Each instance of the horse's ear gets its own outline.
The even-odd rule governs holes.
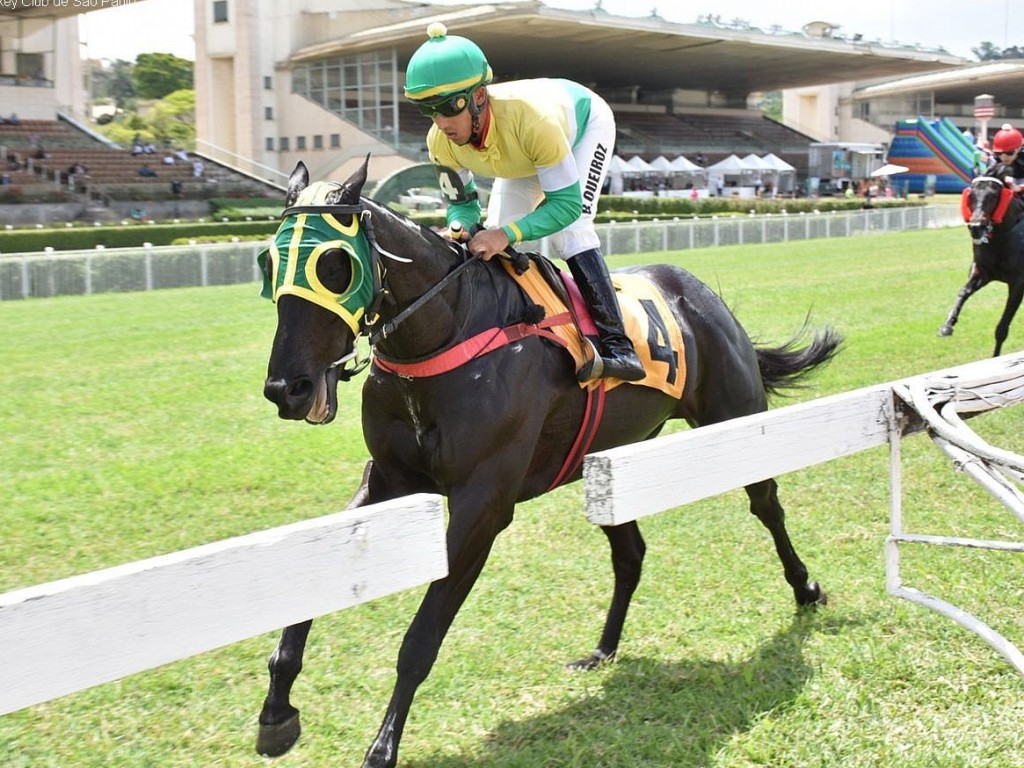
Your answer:
[[[309,173],[307,168],[304,163],[300,160],[293,170],[288,180],[285,202],[285,208],[294,204],[302,190],[308,186],[309,180]]]
[[[361,191],[366,182],[368,173],[368,166],[370,155],[368,153],[363,163],[343,184],[343,194],[344,202],[350,204],[357,204],[361,195]]]

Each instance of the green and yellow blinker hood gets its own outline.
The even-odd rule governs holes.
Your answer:
[[[288,208],[269,248],[259,254],[258,261],[263,277],[261,296],[276,302],[281,295],[297,296],[335,313],[345,322],[355,335],[359,335],[364,315],[374,299],[375,288],[373,276],[374,264],[366,235],[360,231],[360,219],[357,207],[332,205],[327,202],[328,196],[338,191],[338,184],[319,181],[302,190],[294,205]],[[335,293],[322,284],[317,276],[317,264],[323,253],[337,248],[348,254],[351,264],[351,281],[342,293]],[[350,224],[344,224],[331,212],[332,208],[344,219],[345,213],[352,214]]]

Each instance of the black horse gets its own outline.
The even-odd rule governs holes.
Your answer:
[[[540,336],[522,335],[449,371],[422,377],[385,371],[386,366],[420,363],[466,340],[537,322],[535,310],[497,260],[482,262],[433,232],[360,195],[366,179],[366,164],[343,184],[310,181],[301,162],[289,179],[284,219],[265,267],[265,294],[277,301],[278,321],[264,392],[283,418],[322,424],[333,420],[337,407],[336,386],[362,365],[357,359],[356,334],[367,330],[376,355],[362,389],[363,433],[371,456],[351,507],[420,492],[440,493],[448,497],[448,576],[431,584],[405,636],[397,660],[397,681],[382,724],[364,759],[363,768],[393,767],[415,691],[430,672],[446,633],[481,572],[497,535],[512,522],[515,505],[582,476],[577,463],[568,473],[562,467],[575,442],[588,400],[564,351]],[[661,290],[685,341],[686,385],[678,399],[644,386],[622,385],[610,390],[592,447],[595,451],[656,436],[668,419],[683,418],[696,427],[766,410],[768,394],[790,385],[834,356],[842,339],[828,327],[801,347],[797,337],[779,348],[757,348],[718,296],[688,272],[666,264],[626,270],[649,278]],[[269,663],[270,687],[261,712],[257,751],[270,756],[284,754],[300,736],[298,711],[289,701],[312,621],[286,628]],[[590,669],[615,656],[630,600],[639,582],[645,546],[636,523],[603,528],[611,547],[615,587],[597,649],[569,666]],[[824,603],[825,595],[796,554],[787,533],[774,479],[747,486],[751,512],[768,528],[798,606]]]
[[[1006,283],[1008,287],[1007,301],[995,331],[994,357],[1000,355],[1012,321],[1024,295],[1024,204],[1006,187],[1001,179],[1011,171],[1005,166],[998,166],[989,174],[976,177],[963,193],[962,211],[973,241],[973,260],[966,283],[959,291],[955,302],[939,332],[940,336],[951,336],[963,305],[970,296],[993,280]]]

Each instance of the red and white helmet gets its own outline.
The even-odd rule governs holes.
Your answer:
[[[1019,130],[1012,128],[1009,124],[1005,124],[1000,130],[996,132],[992,142],[992,150],[998,153],[1011,153],[1020,149],[1024,143],[1024,137]]]

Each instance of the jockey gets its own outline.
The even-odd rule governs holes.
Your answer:
[[[1018,184],[1018,179],[1024,179],[1024,159],[1021,155],[1021,150],[1024,143],[1024,137],[1019,130],[1015,129],[1009,124],[1004,124],[994,136],[992,142],[993,158],[984,175],[993,175],[998,172],[1005,185],[1018,194],[1022,189]],[[997,170],[1001,165],[1006,167],[1001,171]]]
[[[406,70],[405,96],[434,122],[427,135],[427,147],[447,203],[449,232],[457,221],[467,232],[482,219],[473,174],[495,179],[489,200],[486,227],[471,237],[467,248],[486,261],[513,244],[551,236],[558,255],[565,259],[591,311],[598,333],[604,376],[635,382],[645,377],[645,371],[623,328],[622,316],[594,226],[594,217],[615,141],[616,131],[612,109],[596,94],[574,82],[558,79],[521,80],[492,85],[493,73],[481,49],[467,38],[447,34],[444,24],[434,23],[428,28],[428,40],[412,55]]]

